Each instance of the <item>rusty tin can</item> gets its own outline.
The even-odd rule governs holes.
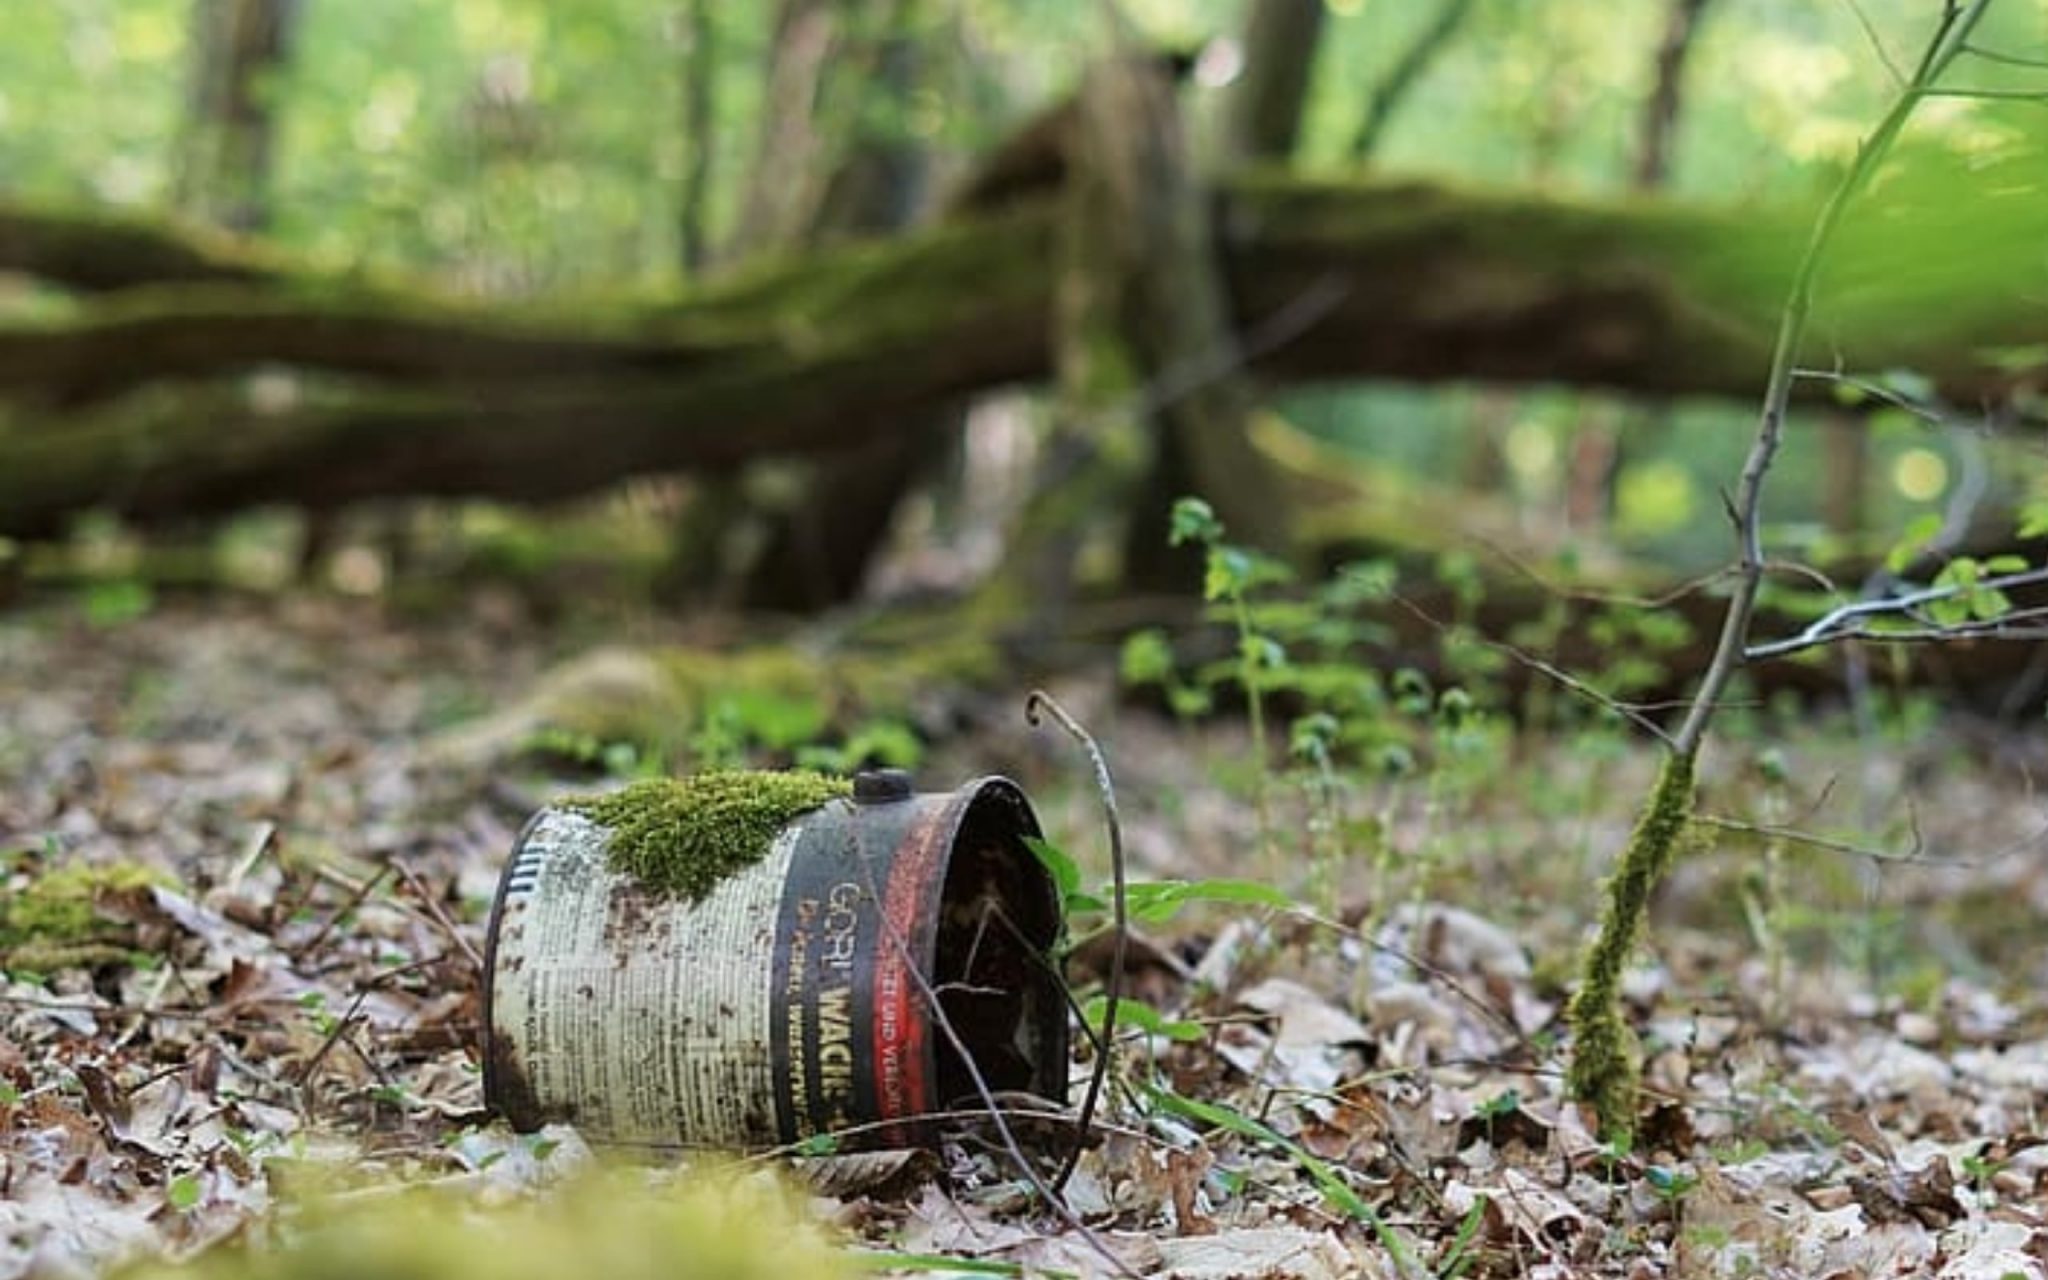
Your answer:
[[[593,1141],[631,1145],[760,1148],[851,1130],[848,1146],[902,1146],[932,1142],[931,1112],[982,1105],[970,1071],[933,1013],[933,996],[988,1087],[1065,1101],[1068,1059],[1066,1007],[1053,953],[1061,929],[1056,886],[1023,840],[1041,830],[1023,791],[1003,777],[980,778],[952,792],[914,794],[906,774],[880,770],[856,777],[853,795],[798,816],[779,831],[766,855],[695,902],[658,893],[606,864],[608,829],[562,806],[541,810],[519,835],[502,877],[487,934],[484,1078],[486,1103],[522,1131],[568,1121]]]

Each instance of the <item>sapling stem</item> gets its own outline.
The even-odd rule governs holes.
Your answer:
[[[1636,1045],[1620,1011],[1619,973],[1641,930],[1650,892],[1671,864],[1690,820],[1695,796],[1697,757],[1728,687],[1747,655],[1750,629],[1765,571],[1761,510],[1764,487],[1780,446],[1820,268],[1849,207],[1868,185],[1921,100],[1938,95],[1937,81],[1959,55],[1993,0],[1949,0],[1920,59],[1818,215],[1781,312],[1756,431],[1729,506],[1738,544],[1735,582],[1716,645],[1678,730],[1669,739],[1661,768],[1609,886],[1609,899],[1599,933],[1584,958],[1580,987],[1568,1010],[1575,1038],[1568,1082],[1572,1096],[1593,1106],[1601,1135],[1614,1139],[1632,1131],[1637,1080]]]

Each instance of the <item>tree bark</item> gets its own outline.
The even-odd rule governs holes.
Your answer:
[[[771,515],[765,544],[742,585],[741,598],[750,607],[775,610],[813,610],[848,601],[858,593],[869,567],[887,535],[900,500],[958,431],[956,412],[944,408],[904,432],[851,449],[814,467],[796,503]],[[905,29],[917,17],[915,0],[895,0],[844,15],[853,30],[841,59],[856,69],[831,88],[852,98],[845,106],[851,123],[840,129],[838,157],[800,240],[809,247],[900,230],[913,222],[924,201],[927,164],[925,149],[902,128],[921,74],[920,48]],[[864,31],[853,21],[857,16],[870,25]]]
[[[269,225],[278,79],[288,64],[299,0],[197,0],[193,9],[197,33],[188,144],[179,177],[179,203],[199,218],[239,232],[257,231]]]
[[[1632,181],[1636,190],[1646,191],[1661,188],[1669,174],[1672,146],[1680,118],[1685,68],[1702,16],[1710,0],[1670,0],[1665,29],[1655,57],[1652,90],[1640,117],[1639,140]]]
[[[736,261],[767,248],[801,241],[804,224],[819,192],[825,143],[817,117],[818,99],[840,37],[839,0],[779,0],[771,32],[768,58],[763,71],[763,101],[753,161],[748,172],[739,221],[725,256]]]
[[[1223,114],[1220,151],[1225,164],[1259,160],[1285,161],[1295,149],[1304,104],[1315,63],[1325,11],[1324,0],[1250,0],[1243,45],[1244,67],[1238,81],[1231,89]]]
[[[709,259],[708,206],[716,141],[715,94],[718,57],[716,20],[711,11],[711,0],[687,0],[677,16],[681,46],[682,116],[680,123],[685,152],[677,196],[678,261],[685,279],[695,279],[705,268]]]
[[[0,273],[22,274],[83,293],[112,292],[147,285],[286,283],[291,274],[280,265],[209,229],[191,225],[183,226],[92,211],[0,205]]]

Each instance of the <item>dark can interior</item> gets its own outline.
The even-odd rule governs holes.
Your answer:
[[[1007,781],[993,780],[978,788],[957,829],[941,897],[932,983],[944,1015],[973,1060],[985,1088],[996,1093],[1030,1093],[1064,1105],[1067,1080],[1067,1011],[1053,953],[1062,932],[1056,889],[1048,873],[1023,840],[1040,830],[1022,793]],[[950,1108],[978,1109],[986,1105],[971,1073],[946,1035],[936,1034],[939,1103]]]

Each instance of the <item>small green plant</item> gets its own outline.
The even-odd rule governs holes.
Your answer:
[[[1213,878],[1192,881],[1180,880],[1134,881],[1124,887],[1127,916],[1134,923],[1157,925],[1171,921],[1187,906],[1206,903],[1290,910],[1297,904],[1286,894],[1266,883],[1245,879]],[[1080,866],[1056,844],[1038,837],[1025,837],[1025,843],[1052,876],[1070,936],[1080,942],[1109,926],[1112,890],[1107,886],[1092,890],[1086,889]]]
[[[1188,1097],[1156,1085],[1146,1092],[1152,1103],[1166,1113],[1273,1147],[1288,1156],[1319,1190],[1332,1208],[1366,1226],[1392,1257],[1402,1275],[1417,1275],[1423,1272],[1406,1243],[1391,1230],[1375,1210],[1353,1188],[1340,1170],[1260,1121],[1222,1105]]]
[[[1656,1196],[1668,1205],[1677,1206],[1700,1182],[1698,1174],[1683,1170],[1652,1165],[1644,1168],[1644,1179]]]
[[[554,761],[614,778],[659,777],[668,773],[667,761],[657,749],[627,740],[604,740],[590,734],[548,725],[534,731],[521,740],[519,750],[522,755]]]
[[[1200,545],[1205,551],[1205,566],[1202,591],[1204,601],[1225,606],[1236,631],[1235,673],[1246,702],[1256,768],[1256,801],[1261,852],[1272,851],[1271,778],[1265,722],[1265,697],[1270,674],[1287,666],[1287,652],[1278,640],[1256,626],[1251,602],[1259,587],[1289,581],[1293,574],[1284,564],[1225,541],[1225,529],[1210,505],[1198,498],[1182,497],[1172,507],[1169,539],[1171,546]]]
[[[86,623],[96,629],[112,629],[138,620],[148,615],[155,606],[155,593],[149,583],[136,578],[119,578],[93,582],[81,590],[81,605]]]

